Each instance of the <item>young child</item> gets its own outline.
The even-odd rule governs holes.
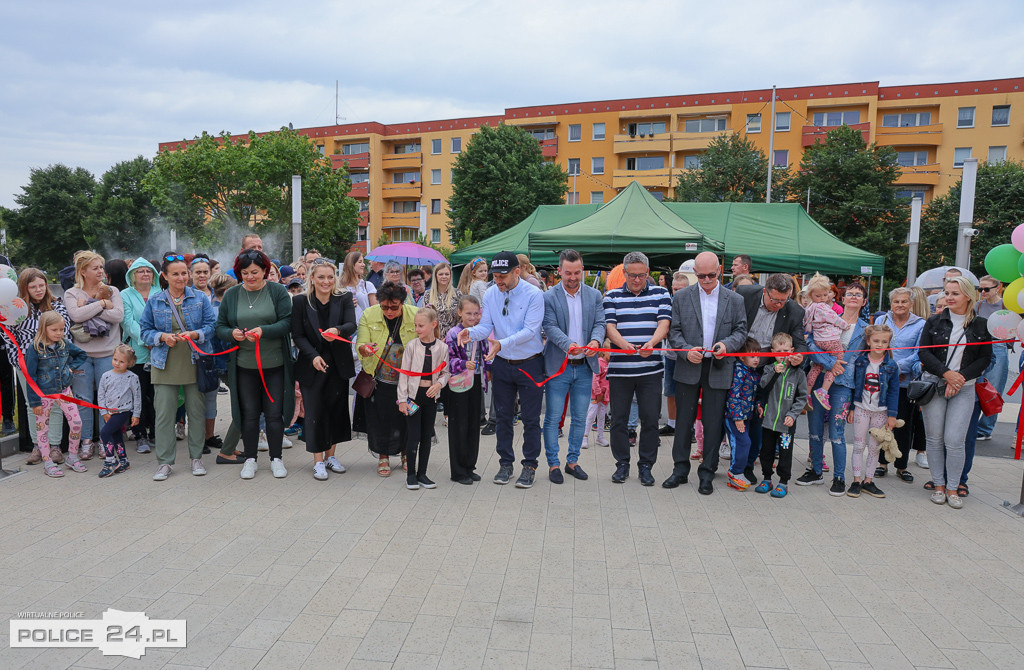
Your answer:
[[[804,322],[804,330],[810,332],[817,347],[822,351],[838,356],[842,350],[841,333],[852,327],[833,310],[831,300],[832,296],[829,278],[816,273],[808,282],[806,289],[811,300],[805,311]],[[827,370],[820,388],[814,391],[814,396],[825,409],[831,409],[829,398],[829,390],[834,380],[834,376],[831,370]],[[811,369],[807,376],[808,387],[813,388],[818,376],[824,369],[821,364],[812,364]]]
[[[739,356],[734,366],[733,380],[727,396],[725,424],[728,436],[732,445],[730,466],[727,474],[729,487],[742,491],[747,490],[751,484],[744,474],[751,444],[747,423],[752,418],[755,408],[755,401],[759,378],[758,370],[761,360],[761,356]],[[745,354],[755,354],[761,351],[759,343],[754,338],[747,338],[739,352]]]
[[[407,371],[429,373],[438,368],[434,374],[423,376],[398,375],[397,396],[399,404],[399,411],[407,416],[408,426],[406,452],[407,474],[406,489],[415,490],[422,486],[429,489],[436,488],[436,484],[427,477],[426,473],[434,427],[437,399],[441,390],[448,382],[450,375],[448,365],[448,348],[439,337],[437,311],[426,306],[417,312],[414,321],[417,338],[406,345],[402,361],[402,369]],[[412,402],[418,408],[413,410]]]
[[[126,424],[137,426],[140,420],[142,404],[142,394],[140,382],[136,374],[130,371],[136,360],[135,352],[131,346],[122,343],[115,348],[112,357],[112,369],[103,374],[98,385],[97,405],[117,412],[104,411],[103,417],[105,424],[99,433],[105,452],[104,465],[98,476],[102,478],[126,471],[130,466],[126,456],[123,434],[123,429]]]
[[[47,395],[62,394],[71,396],[72,369],[78,369],[86,360],[86,354],[64,336],[65,320],[56,310],[40,314],[38,328],[31,345],[25,352],[25,364],[29,377],[35,380],[40,390]],[[28,389],[29,403],[35,416],[37,439],[45,474],[51,477],[64,477],[64,472],[51,458],[48,437],[50,409],[56,401],[70,424],[69,451],[65,462],[74,472],[85,472],[86,468],[80,459],[78,454],[81,437],[82,422],[76,404],[39,396],[30,385]]]
[[[459,301],[458,308],[459,323],[450,329],[445,339],[448,348],[450,377],[448,399],[445,406],[448,411],[449,458],[452,481],[467,485],[480,480],[480,476],[475,473],[479,452],[480,424],[478,417],[491,362],[484,359],[490,351],[487,341],[474,342],[464,347],[457,343],[458,333],[479,323],[481,316],[481,303],[474,295],[462,295]],[[472,381],[470,387],[457,390],[456,380],[460,377],[470,376]]]
[[[605,420],[609,403],[609,383],[607,379],[607,373],[610,356],[609,352],[600,352],[599,357],[599,373],[592,378],[592,396],[586,419],[585,426],[594,428],[597,432],[596,441],[597,446],[608,447],[609,443],[605,436]],[[589,429],[582,442],[581,448],[589,448]],[[611,342],[606,339],[602,347],[606,349],[611,348]]]
[[[774,363],[766,367],[759,383],[758,414],[763,417],[762,430],[762,445],[759,457],[764,479],[754,490],[759,493],[770,493],[771,497],[780,498],[786,497],[792,470],[792,446],[796,422],[808,400],[808,385],[806,375],[800,366],[792,362],[792,357],[776,358]],[[773,353],[789,353],[794,352],[792,338],[788,333],[778,332],[772,339],[771,344]],[[772,478],[776,471],[780,480],[779,484],[773,487]],[[778,449],[778,465],[772,467]]]
[[[864,329],[864,340],[870,351],[861,354],[855,361],[854,386],[854,409],[848,413],[847,421],[854,424],[854,445],[851,458],[854,481],[846,492],[849,497],[859,497],[862,492],[877,498],[884,498],[885,494],[873,483],[873,474],[878,465],[879,446],[873,437],[869,448],[868,439],[869,429],[884,426],[892,431],[896,426],[899,398],[899,367],[887,350],[892,339],[892,331],[887,325],[871,325]]]

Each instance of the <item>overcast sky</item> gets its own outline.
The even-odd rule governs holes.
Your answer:
[[[565,102],[865,81],[891,85],[1024,76],[1024,3],[1014,0],[979,3],[876,1],[670,1],[454,0],[409,2],[178,0],[169,5],[141,2],[32,0],[0,3],[0,205],[15,206],[13,198],[28,181],[30,169],[59,162],[88,169],[98,177],[115,162],[155,153],[158,142],[192,137],[204,130],[237,132],[332,124],[335,116],[335,80],[340,80],[339,115],[347,122],[378,121],[387,123],[503,113],[506,107]]]

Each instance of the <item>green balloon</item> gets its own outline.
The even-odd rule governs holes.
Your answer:
[[[991,249],[985,257],[984,265],[987,273],[991,275],[1001,282],[1011,282],[1021,277],[1020,263],[1022,256],[1021,252],[1017,251],[1012,244],[1002,244]]]
[[[1022,275],[1024,275],[1024,255],[1023,253],[1020,259],[1017,264],[1017,268],[1018,272]]]

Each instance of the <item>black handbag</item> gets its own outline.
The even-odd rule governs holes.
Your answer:
[[[910,382],[907,389],[907,396],[908,400],[920,406],[927,405],[934,397],[937,390],[937,383],[933,381],[928,381],[916,380]]]
[[[213,356],[200,354],[193,349],[191,353],[196,369],[196,382],[200,393],[207,393],[220,389],[220,379],[216,367],[216,362]],[[186,332],[187,330],[174,306],[169,293],[165,292],[171,307],[172,315],[181,332]]]

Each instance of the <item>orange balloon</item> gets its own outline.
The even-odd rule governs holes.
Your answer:
[[[623,264],[619,264],[612,269],[609,273],[605,285],[606,291],[620,288],[625,282],[625,276]]]

